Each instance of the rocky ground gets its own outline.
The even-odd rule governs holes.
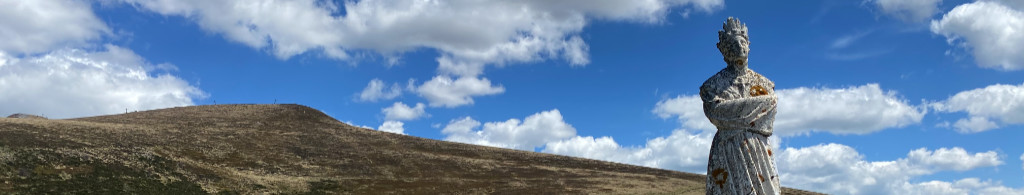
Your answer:
[[[299,105],[208,105],[165,109],[123,114],[63,120],[34,117],[20,118],[0,118],[0,194],[50,194],[54,193],[95,194],[125,193],[134,194],[704,194],[704,175],[687,173],[578,158],[433,140],[364,129],[342,123],[314,109]],[[809,192],[786,188],[786,194],[814,194]]]

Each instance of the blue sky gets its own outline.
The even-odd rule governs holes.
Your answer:
[[[926,0],[809,1],[794,3],[759,1],[707,0],[474,2],[470,1],[376,1],[342,2],[320,1],[5,1],[0,1],[0,39],[0,49],[0,114],[25,113],[68,118],[191,105],[242,103],[296,103],[314,107],[342,121],[359,126],[420,137],[575,156],[691,172],[704,173],[713,128],[703,115],[697,95],[699,84],[725,66],[715,45],[722,22],[731,15],[748,24],[751,42],[750,67],[776,83],[780,104],[773,139],[780,154],[776,158],[784,186],[838,194],[1024,194],[1024,149],[1019,142],[1024,135],[1024,4],[1015,0],[952,1]]]

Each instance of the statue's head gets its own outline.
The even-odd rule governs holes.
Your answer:
[[[719,37],[719,41],[717,45],[725,60],[730,66],[735,65],[741,65],[745,68],[749,51],[749,44],[750,44],[746,25],[736,18],[729,17],[723,25],[723,30],[718,31]]]

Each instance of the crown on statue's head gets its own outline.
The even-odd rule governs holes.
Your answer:
[[[729,34],[740,34],[744,36],[744,37],[748,37],[747,32],[747,26],[738,19],[737,18],[729,17],[723,25],[723,29],[719,31],[719,36],[720,40],[727,38]]]
[[[737,18],[729,17],[725,23],[723,25],[723,30],[728,31],[732,31],[739,30],[742,32],[746,32],[747,28],[748,27],[744,24],[738,19]]]

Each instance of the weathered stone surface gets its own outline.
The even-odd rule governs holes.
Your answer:
[[[704,82],[700,89],[705,114],[718,130],[713,140],[709,159],[706,186],[706,194],[777,194],[781,193],[779,179],[768,137],[772,134],[777,101],[774,91],[774,83],[763,76],[747,68],[747,56],[749,52],[749,38],[747,34],[747,27],[738,20],[730,17],[723,26],[723,30],[719,31],[719,41],[718,46],[728,66]]]

